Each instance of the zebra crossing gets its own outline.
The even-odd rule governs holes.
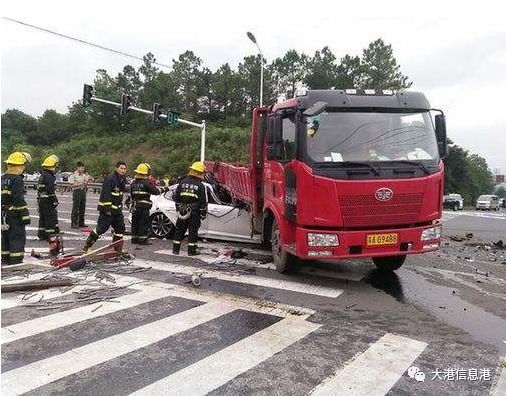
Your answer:
[[[311,309],[273,302],[264,306],[259,300],[158,282],[128,286],[129,293],[114,298],[117,303],[104,304],[101,309],[95,310],[98,303],[67,309],[19,322],[10,313],[14,310],[32,310],[18,295],[2,308],[2,395],[24,394],[74,393],[151,394],[203,395],[217,390],[252,370],[257,369],[281,353],[289,353],[290,349],[324,326],[309,319],[315,312]],[[365,366],[368,370],[391,365],[387,375],[379,375],[367,384],[388,391],[426,347],[424,342],[392,334],[385,334],[358,357],[352,356],[349,365],[336,367],[336,378],[314,378],[321,383],[314,389],[315,394],[336,394],[333,384],[338,381],[350,391],[361,392],[365,385],[354,374],[356,367]],[[157,363],[155,372],[146,373],[145,361],[151,358]],[[132,284],[134,277],[120,276],[117,281],[118,286]],[[126,377],[121,369],[126,365],[139,374]],[[46,291],[48,299],[59,299],[63,296]],[[183,343],[185,347],[176,354],[179,343]],[[73,292],[69,291],[64,297],[68,298]],[[114,384],[114,389],[107,389]]]

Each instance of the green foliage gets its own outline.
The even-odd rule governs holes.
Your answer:
[[[487,166],[485,159],[475,154],[470,154],[465,150],[449,141],[449,154],[445,162],[445,194],[454,193],[459,193],[464,199],[466,204],[473,205],[480,194],[491,194],[493,191],[492,175]]]
[[[506,190],[504,186],[498,186],[500,187],[496,188],[495,193],[497,195],[501,198],[505,198],[506,196]]]

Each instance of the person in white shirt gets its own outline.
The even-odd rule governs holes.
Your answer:
[[[76,166],[76,171],[69,176],[69,180],[73,193],[73,204],[71,216],[71,228],[88,227],[85,223],[86,193],[86,189],[87,185],[90,180],[90,176],[85,171],[85,166],[80,160]]]

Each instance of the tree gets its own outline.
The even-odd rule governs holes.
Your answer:
[[[335,62],[336,58],[327,45],[320,51],[316,51],[314,55],[307,63],[307,73],[304,79],[304,83],[311,89],[329,89],[336,86],[337,81],[338,69]]]
[[[505,198],[506,196],[506,190],[504,186],[498,186],[500,187],[496,188],[495,194],[499,196],[501,198]]]
[[[274,60],[270,67],[271,67],[273,78],[274,89],[277,96],[283,94],[288,98],[294,97],[297,84],[302,82],[304,80],[306,73],[306,69],[308,61],[308,56],[304,54],[300,54],[294,50],[289,50],[282,58],[278,58]]]
[[[345,55],[341,60],[337,68],[336,85],[337,88],[344,88],[342,89],[353,88],[359,86],[361,79],[363,75],[363,67],[360,58],[357,56],[353,56]]]
[[[400,67],[393,55],[393,51],[391,45],[386,45],[381,38],[369,44],[368,48],[363,50],[363,54],[361,60],[363,72],[360,84],[361,88],[386,89],[398,90],[404,88],[409,88],[412,84],[407,77],[400,72]]]

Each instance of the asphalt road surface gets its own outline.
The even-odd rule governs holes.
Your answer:
[[[268,252],[254,246],[200,240],[201,255],[195,258],[172,256],[170,240],[153,240],[153,246],[139,248],[127,241],[124,246],[135,257],[130,266],[115,267],[105,263],[103,269],[117,269],[108,273],[115,280],[104,278],[99,265],[71,273],[82,282],[78,287],[35,292],[2,294],[2,394],[179,394],[183,395],[204,394],[220,395],[255,394],[325,395],[334,394],[433,394],[504,394],[505,377],[505,251],[489,243],[505,240],[505,213],[445,212],[442,248],[438,252],[409,257],[401,269],[389,275],[378,272],[369,261],[323,262],[301,268],[298,274],[284,275],[275,272]],[[67,193],[60,196],[59,216],[67,252],[81,250],[87,233],[70,228],[71,196]],[[34,194],[31,190],[27,196],[32,218],[28,231],[27,251],[45,252],[47,245],[36,238],[38,221]],[[86,222],[93,228],[98,216],[96,209],[97,195],[88,194]],[[94,300],[90,288],[110,285],[108,299]],[[247,256],[234,261],[223,255],[232,248],[242,248]],[[12,277],[3,271],[3,281],[24,280],[23,276]],[[96,245],[101,246],[112,239],[108,233]],[[44,277],[49,273],[31,273],[29,279]],[[194,288],[191,276],[201,285]]]

